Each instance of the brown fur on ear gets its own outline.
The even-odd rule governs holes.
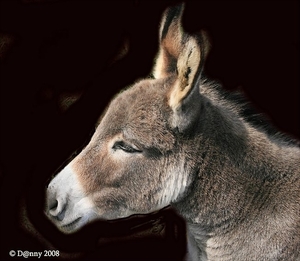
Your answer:
[[[181,22],[184,6],[183,4],[170,8],[164,13],[160,29],[160,47],[153,74],[155,78],[164,78],[172,75],[175,79],[174,83],[170,90],[168,98],[168,103],[174,113],[171,121],[174,128],[175,126],[178,130],[183,131],[192,126],[195,119],[200,108],[200,99],[199,80],[201,76],[202,67],[210,48],[210,42],[206,32],[203,31],[195,35],[190,35],[184,32],[182,28]]]
[[[168,8],[164,13],[161,24],[159,33],[160,43],[160,48],[153,71],[153,74],[156,79],[167,77],[172,74],[177,75],[177,79],[174,85],[169,98],[169,104],[174,111],[177,108],[185,97],[186,97],[192,88],[193,84],[197,79],[201,70],[202,64],[206,57],[210,48],[209,40],[206,33],[202,31],[199,35],[191,36],[187,34],[183,31],[181,22],[184,8],[184,3],[176,6]]]
[[[163,15],[159,32],[160,49],[156,59],[155,65],[153,70],[153,74],[156,79],[163,78],[167,76],[171,73],[176,73],[176,67],[177,59],[182,48],[182,43],[183,33],[181,23],[181,19],[184,6],[183,4],[177,6],[169,8],[165,11]]]

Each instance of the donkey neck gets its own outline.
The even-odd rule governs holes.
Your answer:
[[[280,188],[279,184],[283,184],[286,174],[299,158],[299,150],[286,148],[277,143],[272,142],[263,132],[255,129],[239,118],[232,112],[219,108],[208,103],[205,115],[201,120],[202,129],[198,141],[199,168],[192,176],[193,180],[187,190],[184,198],[172,204],[187,221],[188,229],[198,248],[198,256],[205,260],[207,255],[222,254],[230,254],[236,246],[236,242],[247,242],[245,235],[251,234],[250,224],[257,219],[262,219],[269,209],[275,206],[272,195],[279,195]],[[283,165],[287,163],[282,156],[287,154],[295,160],[284,170]],[[228,243],[232,238],[236,239],[234,243]],[[241,229],[249,231],[239,233]],[[281,169],[280,173],[275,169]]]

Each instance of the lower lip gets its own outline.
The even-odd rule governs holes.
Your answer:
[[[64,228],[70,228],[74,226],[74,225],[78,223],[81,218],[82,217],[80,217],[76,219],[70,223],[62,226]]]

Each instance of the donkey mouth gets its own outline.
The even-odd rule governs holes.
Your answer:
[[[81,219],[83,217],[78,217],[78,218],[67,224],[61,226],[62,229],[67,230],[71,230],[75,228],[76,224],[78,224],[78,223]]]

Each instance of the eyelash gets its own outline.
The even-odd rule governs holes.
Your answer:
[[[119,141],[115,142],[115,143],[112,148],[115,150],[120,149],[124,151],[124,152],[131,153],[138,153],[142,152],[142,151],[132,147],[132,146],[129,145],[122,141]]]

